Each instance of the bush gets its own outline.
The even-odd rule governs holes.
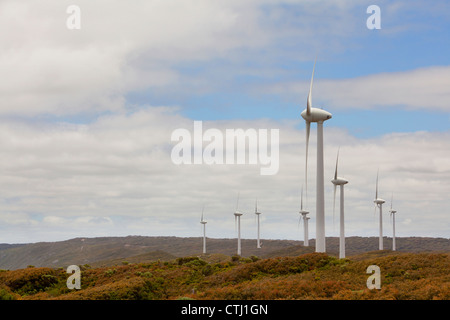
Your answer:
[[[2,288],[1,290],[0,288],[0,300],[14,300],[16,299],[14,295],[10,292],[7,290]]]

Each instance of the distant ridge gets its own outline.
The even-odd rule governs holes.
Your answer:
[[[164,237],[128,236],[122,237],[76,238],[68,240],[55,242],[42,242],[16,245],[6,244],[0,244],[0,269],[12,270],[24,268],[30,265],[37,267],[66,267],[73,264],[78,265],[97,265],[101,264],[108,265],[125,261],[132,263],[155,260],[170,260],[170,258],[198,255],[202,253],[202,237]],[[242,239],[242,256],[247,257],[254,255],[263,258],[279,256],[294,256],[306,253],[314,252],[315,244],[314,239],[310,240],[310,247],[304,247],[302,241],[290,240],[262,240],[262,249],[256,249],[256,239]],[[450,252],[450,239],[444,238],[418,237],[398,237],[397,242],[397,251],[414,253],[423,252]],[[378,237],[346,237],[346,244],[347,256],[357,255],[378,249]],[[237,240],[207,238],[207,252],[213,254],[219,254],[231,256],[236,254]],[[337,255],[339,239],[335,237],[328,237],[326,241],[327,254]],[[384,247],[388,249],[392,246],[392,239],[384,237]]]

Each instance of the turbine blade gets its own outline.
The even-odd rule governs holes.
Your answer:
[[[373,217],[376,218],[376,211],[378,207],[378,206],[376,203],[374,207],[374,212]]]
[[[375,199],[378,199],[378,183],[379,169],[377,172],[376,187],[376,192]]]
[[[302,212],[303,208],[303,187],[302,185],[301,194],[301,208],[300,208]]]
[[[239,200],[240,192],[238,192],[237,201],[236,208],[236,212],[238,210],[238,206]]]
[[[308,157],[309,141],[310,133],[310,129],[311,123],[308,121],[306,121],[306,149],[305,168],[305,194],[307,199],[307,185],[308,179],[307,180]]]
[[[337,185],[334,185],[334,194],[333,209],[333,227],[334,229],[335,219],[335,207],[336,197],[336,193]]]
[[[337,170],[338,166],[339,152],[339,148],[338,151],[336,161],[335,173],[334,178],[336,181],[337,177]]]
[[[317,59],[317,56],[314,63],[314,65],[313,70],[311,78],[310,88],[307,100],[307,105],[306,114],[309,115],[311,114],[312,102],[312,92],[313,82],[315,67]]]
[[[392,210],[393,194],[393,193],[392,191],[391,200],[391,208],[390,209]]]

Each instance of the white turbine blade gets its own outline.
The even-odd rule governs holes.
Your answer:
[[[317,59],[317,56],[314,63],[314,65],[311,80],[309,94],[308,93],[307,103],[306,114],[309,115],[311,114],[312,102],[312,92],[313,82],[315,67]]]
[[[335,211],[336,193],[337,186],[338,185],[334,184],[334,192],[333,209],[333,230],[335,226]],[[339,157],[339,153],[340,149],[338,149],[336,161],[335,172],[334,176],[334,180],[337,180],[338,162]]]
[[[201,220],[203,223],[204,219],[204,206],[203,204],[202,211]]]
[[[392,210],[393,194],[393,193],[392,191],[391,200],[391,208],[390,209]]]
[[[306,147],[305,166],[305,194],[307,199],[307,185],[308,179],[307,179],[308,157],[309,140],[310,134],[310,127],[311,123],[308,121],[306,121]]]
[[[334,193],[333,208],[333,228],[334,230],[335,222],[335,207],[336,197],[336,193],[337,185],[334,184]]]
[[[338,151],[336,161],[335,173],[334,178],[336,181],[337,177],[338,161],[339,157],[339,150],[340,152],[339,148]]]
[[[375,199],[378,199],[378,181],[379,169],[377,172],[376,187],[376,192]]]
[[[240,192],[238,192],[237,201],[236,208],[236,212],[238,210],[238,206],[239,200]]]
[[[303,187],[302,185],[301,194],[301,208],[300,208],[302,212],[303,210]]]

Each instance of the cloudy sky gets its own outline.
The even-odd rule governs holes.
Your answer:
[[[334,116],[324,124],[326,236],[339,236],[338,209],[333,220],[333,177],[337,151],[340,147],[339,174],[350,181],[345,190],[347,236],[378,236],[378,218],[374,211],[375,181],[379,169],[379,194],[386,200],[383,217],[385,236],[392,235],[388,210],[393,196],[398,236],[450,237],[450,4],[446,1],[396,1],[204,0],[136,0],[131,2],[115,0],[26,1],[0,0],[0,11],[0,242],[15,243],[62,240],[79,237],[142,235],[201,236],[200,216],[203,205],[207,221],[207,235],[216,238],[236,237],[233,212],[240,192],[239,208],[242,212],[242,237],[256,238],[254,207],[256,197],[262,216],[262,238],[302,240],[302,229],[298,227],[301,188],[305,181],[305,123],[299,114],[304,110],[314,60],[317,56],[312,105],[329,111]],[[177,142],[170,139],[173,131],[182,127],[192,133],[194,121],[203,121],[203,130],[214,129],[225,134],[227,129],[279,129],[279,171],[273,175],[261,175],[262,164],[174,164],[170,155]],[[316,124],[311,127],[306,208],[311,212],[310,237],[315,238]],[[367,6],[377,4],[380,9],[381,29],[367,29]],[[76,17],[67,9],[71,4],[80,7],[80,29],[68,28]]]

